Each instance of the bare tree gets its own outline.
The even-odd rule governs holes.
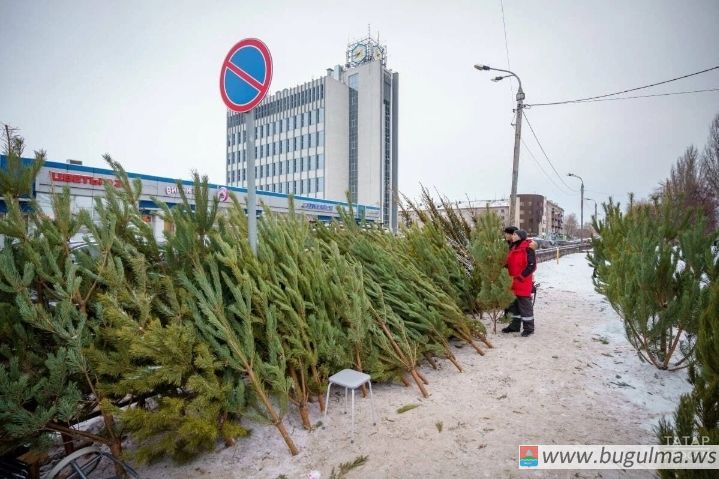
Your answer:
[[[577,234],[578,230],[578,221],[575,213],[571,213],[565,218],[564,225],[565,233],[567,237],[573,237]]]
[[[716,226],[715,210],[716,206],[716,198],[710,194],[710,189],[704,176],[701,171],[702,164],[698,150],[694,146],[690,146],[671,169],[670,175],[662,185],[661,190],[666,200],[681,204],[685,209],[692,223],[696,220],[697,215],[701,214],[705,218],[707,230],[713,231]]]
[[[707,189],[707,193],[713,198],[715,206],[719,206],[719,114],[717,114],[711,124],[709,134],[708,140],[702,155],[700,169]],[[715,211],[715,219],[717,219],[717,215],[719,211]]]

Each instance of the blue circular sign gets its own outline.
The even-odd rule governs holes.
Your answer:
[[[251,38],[242,40],[235,45],[228,53],[222,66],[220,77],[220,89],[223,100],[229,109],[238,112],[245,112],[249,111],[262,101],[268,92],[272,77],[272,61],[270,53],[266,45],[258,39]]]

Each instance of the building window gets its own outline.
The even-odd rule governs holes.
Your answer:
[[[318,157],[317,162],[318,160],[318,169],[323,169],[324,167],[324,154],[319,154]]]
[[[390,102],[384,99],[384,202],[383,221],[385,225],[389,225],[390,221],[391,199],[391,155],[390,116]]]
[[[358,94],[357,90],[358,76],[359,75],[355,74],[350,76],[348,80],[349,87],[349,181],[350,202],[357,204],[358,176],[358,127],[357,123],[358,117]]]
[[[307,114],[307,122],[308,126],[312,125],[312,113],[313,112],[309,111],[305,114]]]
[[[276,176],[276,163],[273,162],[272,165],[272,175],[273,177]]]

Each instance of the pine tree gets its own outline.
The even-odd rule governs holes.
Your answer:
[[[511,303],[514,298],[511,288],[512,281],[505,267],[507,250],[506,243],[500,234],[502,227],[501,220],[496,214],[488,212],[478,217],[476,229],[473,234],[471,249],[476,265],[477,272],[482,278],[481,287],[476,299],[480,310],[488,315],[492,322],[494,334],[496,332],[497,322],[503,315],[504,309]]]
[[[22,197],[26,197],[32,192],[34,181],[44,164],[46,157],[46,153],[44,150],[34,151],[34,160],[28,161],[21,158],[25,147],[25,139],[16,133],[16,129],[5,124],[3,130],[3,137],[5,159],[0,166],[0,194],[11,199]]]
[[[708,278],[709,299],[701,315],[699,322],[696,349],[696,363],[689,366],[689,380],[693,387],[692,392],[681,396],[673,421],[661,420],[656,430],[659,444],[671,444],[676,440],[705,444],[708,437],[708,444],[719,445],[719,280],[719,263],[714,268],[714,272]],[[712,478],[717,474],[708,470],[660,470],[660,475],[663,479]]]
[[[661,369],[675,369],[687,367],[692,358],[698,318],[706,302],[707,292],[702,285],[709,259],[712,237],[704,234],[701,220],[691,228],[685,228],[686,220],[683,209],[669,201],[660,202],[656,200],[652,205],[632,205],[624,215],[612,201],[605,207],[605,221],[595,222],[599,238],[594,240],[594,253],[588,256],[596,271],[595,285],[598,291],[606,296],[613,307],[623,319],[627,337],[642,359]],[[672,365],[670,361],[676,353],[680,356]]]
[[[16,422],[14,431],[22,430],[31,439],[43,436],[46,431],[57,431],[67,435],[83,436],[108,445],[117,458],[121,453],[121,439],[115,429],[114,418],[98,388],[93,369],[85,354],[85,349],[93,339],[88,325],[92,317],[92,299],[97,290],[97,281],[85,281],[68,243],[88,219],[87,212],[82,212],[76,216],[71,213],[69,192],[66,188],[63,193],[52,197],[52,218],[43,212],[33,203],[26,222],[20,211],[19,201],[5,197],[10,210],[8,217],[0,221],[0,232],[6,236],[5,244],[0,256],[0,288],[7,296],[13,297],[18,316],[9,319],[14,322],[12,331],[22,339],[19,343],[35,343],[39,348],[32,354],[12,349],[5,351],[10,357],[9,373],[4,373],[3,388],[13,389],[13,382],[37,384],[47,381],[53,394],[49,395],[42,391],[24,397],[22,401],[8,404],[0,402],[0,411],[8,407]],[[66,426],[68,422],[84,414],[99,405],[106,427],[103,437],[74,431]],[[57,358],[61,358],[65,366],[59,367]],[[122,468],[118,465],[117,474],[124,474]],[[25,373],[18,376],[16,366]],[[16,421],[30,421],[23,426]],[[11,436],[19,440],[11,430]]]

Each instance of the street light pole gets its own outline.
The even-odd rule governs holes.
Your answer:
[[[593,201],[594,203],[594,214],[593,219],[595,219],[596,221],[597,215],[597,201],[591,198],[587,198],[589,197],[585,198],[583,198],[587,201]]]
[[[583,179],[577,175],[572,173],[568,173],[568,176],[575,177],[579,179],[581,183],[580,192],[581,197],[580,200],[580,241],[583,241],[583,224],[584,226],[583,217],[584,191],[584,186]]]
[[[515,132],[515,137],[513,157],[512,181],[510,199],[510,224],[514,222],[515,218],[517,204],[517,192],[518,174],[520,150],[522,117],[523,101],[525,97],[520,78],[514,73],[510,71],[486,66],[488,65],[475,64],[474,68],[481,71],[498,71],[508,74],[504,76],[498,76],[492,79],[492,81],[499,81],[510,76],[516,78],[519,85],[516,97],[517,104],[516,107]]]

